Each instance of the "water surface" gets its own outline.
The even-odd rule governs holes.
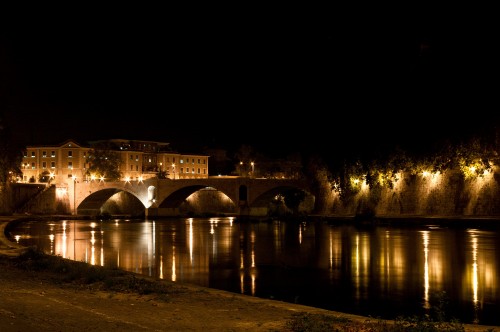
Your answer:
[[[443,309],[447,318],[455,318],[464,323],[478,323],[488,325],[500,325],[499,259],[500,249],[500,236],[498,231],[463,227],[442,227],[430,224],[412,227],[398,226],[381,226],[361,227],[344,223],[333,224],[313,219],[302,222],[268,221],[252,222],[229,218],[170,218],[158,220],[91,220],[35,221],[21,223],[11,230],[12,240],[26,246],[35,245],[46,253],[101,266],[113,267],[163,279],[194,284],[259,297],[295,303],[355,314],[392,319],[401,316],[434,314],[435,309]]]

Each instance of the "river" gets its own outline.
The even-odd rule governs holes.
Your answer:
[[[163,279],[192,284],[264,298],[295,303],[337,311],[389,319],[414,316],[444,314],[446,319],[457,319],[461,322],[500,326],[500,233],[495,229],[476,227],[446,227],[431,221],[409,227],[401,223],[394,225],[359,226],[343,222],[331,222],[310,218],[301,222],[281,221],[245,221],[235,218],[223,217],[219,218],[170,218],[157,220],[145,219],[28,221],[16,225],[9,233],[11,240],[26,246],[35,246],[47,253],[91,264],[117,268]]]

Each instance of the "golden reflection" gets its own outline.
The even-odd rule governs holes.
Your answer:
[[[54,253],[54,238],[55,238],[54,234],[50,234],[49,236],[50,244],[50,254],[53,255]]]
[[[101,229],[101,247],[100,251],[101,255],[100,256],[100,260],[101,266],[104,266],[104,233]]]
[[[302,224],[299,224],[299,244],[302,244]]]
[[[91,232],[91,241],[90,239],[91,247],[91,258],[90,263],[91,265],[95,265],[95,232],[93,229]]]
[[[244,281],[244,277],[245,275],[244,270],[240,270],[240,274],[239,272],[240,278],[240,290],[241,294],[244,294],[245,292]]]
[[[273,225],[273,232],[274,244],[276,252],[277,253],[281,253],[281,223],[280,221],[276,221]]]
[[[430,308],[429,297],[429,268],[428,255],[429,251],[428,247],[429,243],[429,231],[422,231],[423,244],[424,250],[424,306],[425,310]]]
[[[255,266],[255,247],[254,249],[255,243],[255,232],[252,228],[250,239],[251,237],[251,267],[254,268]]]
[[[67,251],[67,239],[66,228],[67,226],[66,221],[63,221],[62,228],[63,226],[62,241],[61,245],[62,247],[62,257],[64,258],[68,258],[66,257]]]
[[[176,281],[176,272],[175,255],[175,245],[173,245],[172,248],[172,274],[171,279],[172,281]]]
[[[359,279],[360,279],[359,275],[360,265],[359,260],[360,260],[359,239],[359,234],[356,234],[355,239],[355,249],[353,254],[353,258],[354,262],[353,261],[354,266],[353,281],[354,287],[356,290],[356,298],[359,298],[360,294]]]
[[[189,225],[189,251],[190,261],[191,267],[193,264],[193,226],[193,219],[191,218],[188,219]]]
[[[160,259],[159,274],[159,278],[162,279],[164,278],[163,269],[163,257],[164,256],[160,255]]]
[[[475,234],[471,234],[472,238],[472,257],[473,261],[472,266],[473,267],[472,272],[472,281],[473,297],[473,301],[477,306],[478,298],[478,273],[477,254],[478,248],[477,237]]]
[[[329,269],[331,270],[333,267],[333,248],[332,229],[330,229],[329,232]]]
[[[256,277],[254,269],[252,269],[251,276],[251,295],[254,296],[255,296],[256,286]]]

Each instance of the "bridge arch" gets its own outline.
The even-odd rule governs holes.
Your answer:
[[[77,214],[90,215],[99,215],[106,214],[139,215],[144,214],[146,206],[138,196],[135,193],[122,188],[102,188],[104,189],[96,190],[85,197],[79,202],[75,202],[76,206]]]

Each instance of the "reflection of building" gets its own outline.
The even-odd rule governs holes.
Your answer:
[[[41,177],[45,175],[49,183],[62,184],[68,184],[74,177],[78,179],[89,180],[89,176],[86,172],[89,166],[88,157],[99,144],[106,143],[107,148],[121,155],[120,171],[124,179],[131,181],[153,177],[163,174],[166,178],[175,179],[200,178],[208,178],[208,155],[186,155],[171,151],[168,143],[148,141],[113,139],[111,140],[90,142],[88,146],[84,146],[74,141],[69,140],[59,145],[49,146],[28,146],[23,157],[21,168],[23,175],[22,182],[39,182]]]

